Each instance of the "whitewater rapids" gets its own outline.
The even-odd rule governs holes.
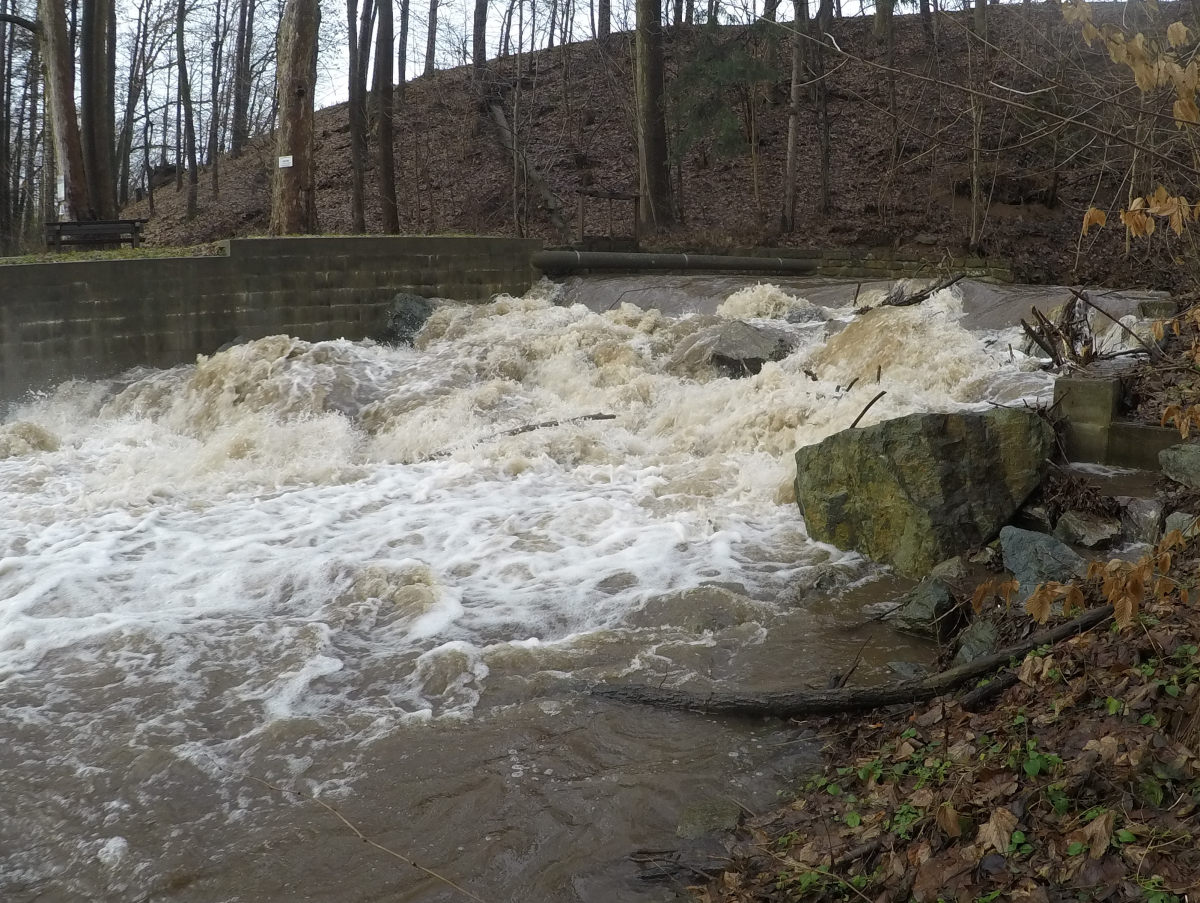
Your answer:
[[[1050,379],[1020,350],[1016,331],[971,332],[953,288],[916,307],[855,311],[817,307],[772,285],[749,286],[725,299],[715,315],[788,331],[794,353],[739,380],[679,352],[712,318],[659,314],[650,291],[605,313],[559,304],[559,288],[544,282],[524,297],[438,307],[412,348],[275,336],[249,342],[167,371],[133,371],[113,380],[67,383],[12,407],[0,426],[0,699],[7,821],[0,829],[0,896],[7,900],[134,899],[258,900],[311,899],[455,899],[454,892],[372,859],[369,874],[346,879],[315,850],[345,831],[319,808],[299,809],[286,790],[339,804],[382,799],[406,820],[376,824],[397,846],[422,853],[487,899],[614,899],[612,880],[570,881],[599,867],[560,849],[590,831],[528,789],[535,776],[547,784],[601,748],[668,764],[621,806],[662,805],[660,816],[609,813],[594,847],[605,862],[638,837],[637,821],[670,823],[685,796],[681,774],[720,775],[732,759],[766,762],[758,729],[604,710],[563,694],[564,677],[774,685],[824,677],[862,641],[844,633],[838,594],[876,579],[878,568],[807,538],[791,490],[794,450],[847,427],[881,389],[864,425],[915,411],[978,408],[1045,396]],[[882,633],[868,667],[928,653]],[[624,786],[627,767],[592,763],[590,777]],[[489,807],[526,826],[510,836],[480,818]],[[559,789],[595,801],[582,778]],[[585,733],[549,742],[551,724]]]

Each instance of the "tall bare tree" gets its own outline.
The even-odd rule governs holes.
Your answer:
[[[115,37],[115,12],[113,0],[83,0],[80,27],[80,60],[81,140],[90,198],[94,214],[101,219],[114,219],[116,211],[116,184],[114,162],[114,81],[111,70],[115,57],[115,48],[109,40]]]
[[[669,160],[666,135],[664,97],[664,72],[661,0],[636,0],[635,75],[637,110],[637,140],[642,220],[649,229],[665,227],[673,222]]]
[[[374,18],[374,0],[364,0],[360,13],[357,0],[347,0],[348,42],[349,46],[348,99],[348,117],[351,151],[351,215],[353,231],[360,234],[366,231],[365,214],[365,171],[367,151],[366,120],[366,69],[370,54],[370,36]]]
[[[394,234],[399,232],[399,225],[394,166],[393,105],[393,17],[392,0],[379,0],[375,58],[374,94],[377,136],[377,173],[384,232]]]
[[[68,217],[75,220],[95,219],[84,163],[84,157],[75,101],[73,53],[67,30],[66,12],[59,0],[40,0],[38,5],[46,85],[47,112],[53,135],[57,167],[63,178],[65,204]]]
[[[198,179],[197,144],[195,122],[195,115],[185,47],[186,0],[179,0],[177,8],[176,31],[176,50],[178,74],[178,90],[182,114],[182,149],[188,164],[186,214],[188,219],[194,218],[198,211]]]
[[[438,18],[438,0],[430,0],[428,19],[427,23],[426,46],[423,75],[430,76],[435,70],[436,42]]]
[[[291,158],[292,166],[276,167],[272,193],[270,231],[273,236],[315,232],[316,218],[313,156],[314,85],[316,76],[317,42],[320,18],[319,0],[287,0],[279,25],[276,70],[276,86],[278,117],[277,156]]]

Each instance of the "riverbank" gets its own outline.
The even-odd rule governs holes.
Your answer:
[[[693,888],[695,898],[708,902],[762,900],[979,901],[1107,900],[1182,903],[1200,887],[1200,853],[1194,840],[1200,813],[1200,617],[1195,588],[1200,574],[1200,545],[1175,530],[1127,561],[1093,565],[1087,578],[1075,582],[1089,611],[1115,602],[1116,614],[1075,635],[1021,656],[972,691],[920,704],[805,723],[824,737],[823,766],[797,785],[793,798],[775,811],[748,817],[728,846],[728,866],[710,882]],[[1139,371],[1137,403],[1147,411],[1185,402],[1195,390],[1195,317],[1185,313],[1167,359]],[[982,614],[1011,636],[1039,630],[1033,618],[1061,624],[1080,614],[1039,610],[1038,601],[991,599]],[[1157,491],[1167,513],[1192,505],[1195,491],[1162,477]],[[1171,395],[1153,400],[1155,384]],[[1092,503],[1104,504],[1092,489]]]

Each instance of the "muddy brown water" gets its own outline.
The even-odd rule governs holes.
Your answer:
[[[269,337],[169,371],[132,373],[110,383],[70,383],[10,409],[0,427],[0,899],[7,901],[424,901],[466,899],[449,881],[488,901],[672,900],[679,881],[645,881],[634,850],[712,850],[705,834],[772,805],[815,760],[817,747],[803,724],[725,719],[612,704],[579,692],[581,679],[773,690],[823,685],[863,652],[856,682],[889,680],[889,661],[931,662],[936,650],[874,621],[876,606],[904,588],[871,563],[808,540],[790,491],[793,449],[848,426],[880,387],[889,392],[865,420],[1035,396],[1049,387],[1036,362],[1009,348],[1015,332],[967,322],[961,294],[857,318],[845,307],[857,287],[824,282],[775,287],[727,279],[643,279],[574,284],[563,299],[543,287],[526,298],[440,309],[414,349]],[[795,333],[795,354],[735,381],[673,354],[696,330],[688,312],[773,321]],[[511,428],[554,420],[565,424],[512,435]],[[602,411],[614,420],[569,422]]]

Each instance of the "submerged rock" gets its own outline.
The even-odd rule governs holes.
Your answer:
[[[672,369],[683,369],[691,373],[706,365],[714,366],[735,378],[759,373],[766,362],[780,360],[790,354],[794,346],[792,335],[785,330],[762,326],[754,326],[737,320],[716,324],[702,329],[683,340],[675,351],[668,366]]]
[[[1163,449],[1159,454],[1159,463],[1164,474],[1172,480],[1193,489],[1200,489],[1200,444],[1186,443]]]
[[[1120,536],[1121,526],[1118,520],[1088,512],[1073,510],[1064,513],[1059,519],[1054,529],[1054,535],[1064,542],[1088,548],[1099,548],[1109,545]]]
[[[923,581],[910,593],[906,596],[899,607],[885,616],[883,620],[894,628],[909,633],[945,640],[952,636],[958,626],[956,601],[947,585],[940,579],[931,578]]]
[[[393,297],[388,313],[387,324],[384,331],[378,338],[381,343],[394,345],[403,344],[412,345],[416,336],[435,309],[434,302],[421,296],[401,292]]]
[[[986,413],[914,414],[861,429],[847,430],[797,451],[796,496],[811,537],[847,549],[854,549],[878,561],[890,563],[903,575],[924,576],[939,562],[990,541],[1041,481],[1053,438],[1051,428],[1033,412],[997,408]]]
[[[1050,536],[1009,526],[1001,530],[1000,537],[1004,565],[1019,582],[1018,602],[1024,602],[1034,591],[1038,584],[1052,581],[1063,582],[1086,575],[1087,565],[1084,559],[1062,542]]]
[[[956,653],[951,666],[966,664],[993,653],[999,648],[999,636],[997,628],[993,622],[985,619],[976,619],[959,634]]]
[[[1123,497],[1117,499],[1122,504],[1121,521],[1126,537],[1131,541],[1152,544],[1157,543],[1162,534],[1163,518],[1163,505],[1154,499]]]
[[[1169,533],[1175,530],[1179,531],[1185,539],[1191,539],[1200,533],[1200,526],[1197,522],[1197,516],[1189,512],[1177,511],[1167,516],[1165,523],[1165,532]]]

